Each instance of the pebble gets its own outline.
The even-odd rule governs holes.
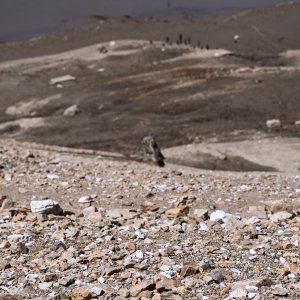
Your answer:
[[[137,250],[135,254],[135,257],[142,260],[143,258],[144,260],[144,255],[142,251],[138,250]]]

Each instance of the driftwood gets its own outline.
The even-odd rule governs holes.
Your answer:
[[[155,139],[155,137],[154,135],[151,135],[144,137],[143,140],[144,153],[145,157],[149,157],[149,155],[152,159],[158,166],[163,167],[164,167],[165,163],[165,161],[164,163],[165,158],[161,152],[161,151]]]

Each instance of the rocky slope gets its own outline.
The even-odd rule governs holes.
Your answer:
[[[222,155],[231,151],[233,156],[241,156],[245,162],[237,166],[228,159],[225,166],[223,162],[213,163],[217,156],[209,157],[201,164],[187,158],[181,159],[169,152],[174,162],[205,168],[229,170],[282,170],[277,157],[287,157],[283,164],[290,160],[294,166],[287,170],[297,170],[297,148],[299,148],[299,72],[299,51],[291,51],[272,56],[245,56],[220,49],[208,49],[195,48],[190,45],[174,45],[142,40],[122,40],[102,43],[53,55],[4,62],[0,64],[0,105],[0,136],[55,145],[116,151],[132,156],[141,153],[140,143],[143,137],[153,132],[156,136],[162,148],[174,147],[192,143],[206,143]],[[277,156],[271,161],[257,160],[257,152],[261,148],[259,143],[266,144],[270,138],[277,144]],[[255,146],[254,154],[249,157],[235,141],[248,141]],[[276,118],[281,122],[281,126],[270,130],[266,125],[267,120]],[[296,138],[286,148],[287,140],[281,137]],[[181,155],[190,156],[187,150],[181,147]],[[219,142],[233,143],[223,145],[224,150],[220,151],[221,144],[212,145]],[[230,150],[238,147],[242,150],[235,152]],[[243,147],[248,151],[248,145]]]
[[[2,140],[0,144],[0,183],[2,207],[0,213],[0,299],[257,299],[299,299],[300,293],[299,245],[300,205],[300,176],[293,174],[216,172],[177,167],[169,164],[163,169],[143,163],[122,161],[122,156],[107,157],[107,153],[45,146]]]

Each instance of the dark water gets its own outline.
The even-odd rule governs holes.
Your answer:
[[[193,12],[206,13],[210,12],[215,13],[225,10],[235,10],[269,6],[280,3],[289,2],[289,0],[0,0],[0,41],[7,41],[22,40],[41,35],[46,33],[60,30],[68,26],[80,25],[86,21],[89,16],[96,15],[116,16],[127,15],[135,16],[146,15],[163,15],[165,16],[174,12],[186,9]]]

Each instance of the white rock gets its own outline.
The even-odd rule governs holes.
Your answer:
[[[252,299],[256,297],[256,296],[260,294],[257,293],[248,293],[248,296],[247,294],[248,299]]]
[[[276,286],[272,292],[274,295],[281,296],[287,296],[288,294],[288,289],[285,288],[281,286]]]
[[[55,174],[47,174],[47,178],[50,179],[59,179],[59,176]]]
[[[93,287],[92,289],[92,293],[96,296],[100,296],[103,292],[103,289],[99,287]]]
[[[270,129],[274,129],[282,127],[281,126],[281,121],[278,119],[270,119],[272,120],[267,120],[266,122],[266,126]]]
[[[136,213],[131,212],[129,209],[110,209],[106,211],[106,214],[109,218],[113,219],[124,218],[128,219],[133,217]]]
[[[208,218],[208,210],[206,209],[195,209],[193,213],[195,216],[200,218],[204,220],[207,220]]]
[[[295,121],[295,124],[296,126],[300,126],[300,119],[299,121]]]
[[[114,237],[112,235],[109,235],[105,236],[104,240],[105,238],[105,241],[109,241],[113,240]]]
[[[241,271],[235,268],[230,268],[230,271],[238,275],[241,275]]]
[[[109,44],[110,47],[112,48],[116,46],[116,41],[110,41]]]
[[[247,295],[247,292],[243,289],[242,288],[238,288],[230,293],[230,297],[237,299],[242,299],[240,298],[244,299]]]
[[[56,296],[57,293],[54,291],[48,294],[48,296],[52,298],[52,297]]]
[[[56,201],[49,199],[47,200],[42,200],[32,201],[30,205],[31,205],[31,211],[34,213],[53,214],[61,214],[62,212],[62,210],[60,206]]]
[[[139,230],[136,230],[135,232],[135,236],[136,235],[138,239],[145,239],[145,235]]]
[[[292,287],[297,290],[300,290],[300,282],[293,284]]]
[[[260,222],[260,219],[255,216],[254,216],[250,217],[251,218],[245,220],[246,224],[251,225],[253,225]]]
[[[278,222],[286,220],[291,218],[292,216],[292,214],[286,211],[281,211],[277,212],[270,216],[270,221],[275,222],[275,223]]]
[[[85,246],[84,251],[90,251],[96,247],[96,243],[93,242],[89,244],[90,245]]]
[[[71,106],[66,109],[65,110],[63,114],[65,116],[73,116],[80,112],[80,111],[77,105],[73,105]]]
[[[53,283],[51,282],[42,282],[38,284],[39,289],[44,290],[46,290],[50,288],[50,286],[51,288]]]
[[[39,276],[37,276],[39,275],[35,273],[33,274],[27,274],[25,278],[25,280],[29,281],[30,282],[35,282]]]
[[[280,257],[279,260],[282,265],[286,265],[287,263],[286,259],[284,257]]]
[[[13,235],[9,235],[7,238],[7,240],[11,243],[15,243],[23,239],[23,235],[19,234],[11,234]]]
[[[54,85],[69,81],[73,81],[77,79],[73,76],[69,75],[65,75],[60,77],[54,78],[52,78],[49,83],[51,84],[49,85]]]
[[[93,201],[91,197],[89,196],[84,196],[80,197],[80,198],[78,202],[81,203],[85,204],[83,203],[89,203]]]
[[[199,231],[208,231],[208,225],[207,227],[206,223],[202,222],[200,222],[198,228]]]
[[[251,285],[246,285],[245,289],[249,292],[257,292],[259,289],[257,286]]]
[[[236,34],[236,36],[235,34],[233,38],[234,40],[236,43],[240,38],[240,36]]]
[[[160,268],[160,270],[165,272],[170,270],[171,267],[167,265],[162,265]]]
[[[224,211],[219,210],[215,210],[217,211],[212,212],[210,216],[210,220],[212,221],[216,221],[220,219],[224,220],[227,215]]]
[[[49,164],[60,164],[65,162],[65,158],[63,157],[56,157],[56,158],[50,161]]]
[[[123,262],[124,266],[133,265],[135,263],[130,257],[126,257],[124,260],[124,264]]]
[[[135,254],[136,258],[141,259],[145,258],[144,257],[144,255],[142,251],[138,250],[137,250]]]

